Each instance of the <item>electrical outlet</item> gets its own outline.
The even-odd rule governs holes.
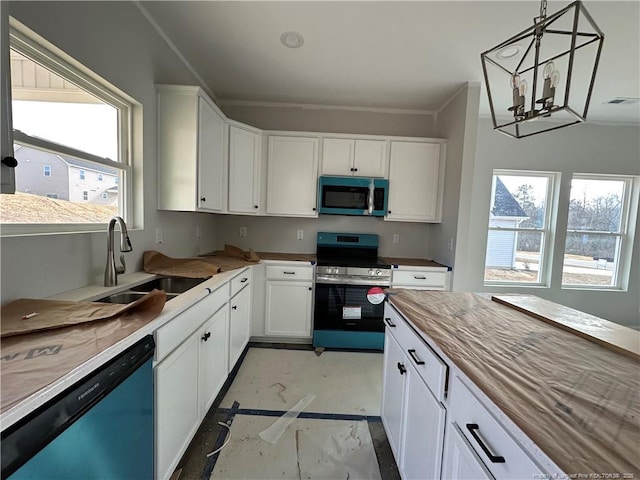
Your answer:
[[[161,244],[163,241],[163,236],[161,228],[157,227],[159,228],[156,228],[156,242],[157,244]]]
[[[304,236],[304,231],[302,230],[297,230],[297,239],[299,240],[303,240]]]
[[[393,237],[393,242],[394,244],[398,244],[400,239],[399,234],[394,234]]]
[[[196,226],[195,233],[196,239],[201,239],[201,228],[200,226]]]
[[[451,237],[448,243],[448,246],[449,250],[453,250],[454,241],[453,237]]]
[[[247,227],[245,226],[241,226],[239,230],[239,236],[242,237],[246,237],[247,235]]]

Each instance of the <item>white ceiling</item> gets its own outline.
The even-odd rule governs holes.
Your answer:
[[[196,1],[144,1],[139,4],[167,36],[220,103],[235,101],[344,106],[363,108],[439,111],[466,82],[482,82],[480,53],[531,26],[540,9],[540,3],[523,0],[486,2],[482,1],[296,1],[292,2]],[[604,103],[616,97],[640,98],[640,1],[585,1],[586,8],[605,35],[604,44],[588,117],[590,121],[622,122],[640,124],[640,103],[629,105],[611,105]],[[295,30],[304,36],[304,45],[297,49],[285,48],[280,41],[281,33]],[[569,3],[550,0],[547,14],[553,13]],[[481,116],[489,113],[486,93],[483,87],[480,110]]]

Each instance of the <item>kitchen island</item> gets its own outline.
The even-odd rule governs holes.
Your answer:
[[[640,473],[638,454],[640,443],[640,378],[638,361],[494,301],[485,294],[390,290],[386,309],[385,380],[382,417],[403,477],[410,478],[424,460],[415,456],[415,430],[432,432],[428,440],[436,454],[428,465],[432,472],[445,478],[455,478],[469,471],[477,478],[544,478],[549,475],[570,478],[637,478]],[[390,388],[403,390],[404,397],[398,400]],[[425,384],[427,388],[418,392],[413,386]],[[396,405],[405,405],[398,417]],[[414,398],[421,393],[424,401],[418,402]],[[637,331],[629,329],[629,335],[638,335]]]

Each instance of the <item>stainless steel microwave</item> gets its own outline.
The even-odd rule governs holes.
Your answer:
[[[321,176],[319,180],[318,199],[318,213],[323,214],[356,215],[384,216],[387,210],[388,190],[388,180],[378,178]]]

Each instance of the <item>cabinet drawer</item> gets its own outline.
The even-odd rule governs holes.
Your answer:
[[[404,353],[433,394],[438,401],[444,402],[446,381],[447,377],[447,366],[440,358],[418,335],[394,309],[388,303],[385,307],[385,322],[387,330],[394,336]]]
[[[447,279],[447,273],[444,271],[420,271],[398,270],[394,270],[392,274],[392,287],[399,286],[424,287],[429,287],[435,289],[446,289]]]
[[[161,327],[155,333],[156,351],[156,361],[159,362],[170,353],[195,331],[199,327],[229,300],[229,284],[225,283],[195,304]]]
[[[313,280],[313,267],[309,266],[272,265],[267,265],[267,279],[282,280]]]
[[[456,425],[477,454],[496,479],[533,478],[544,473],[533,461],[514,439],[501,425],[486,408],[481,402],[458,377],[453,377],[449,398],[449,412],[450,418]]]
[[[232,297],[244,287],[251,283],[252,272],[251,268],[247,268],[238,275],[232,279],[230,283],[231,285],[231,289],[230,296]]]

